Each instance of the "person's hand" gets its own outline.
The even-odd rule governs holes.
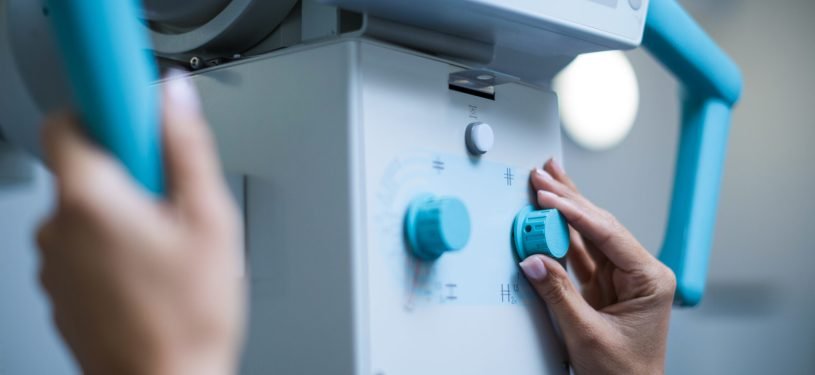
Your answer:
[[[240,269],[241,227],[237,209],[232,201],[221,173],[215,147],[199,109],[197,94],[191,83],[184,79],[173,79],[165,90],[164,143],[168,188],[166,200],[153,197],[136,185],[121,165],[84,137],[72,115],[56,115],[47,121],[44,139],[48,164],[55,175],[58,197],[55,213],[39,228],[38,241],[41,252],[41,281],[51,300],[56,324],[85,374],[225,374],[236,373],[244,323],[245,287]]]
[[[582,284],[582,295],[573,284],[564,268],[556,260],[540,255],[527,258],[521,264],[522,269],[535,289],[548,306],[564,337],[570,361],[575,374],[664,374],[667,335],[676,282],[673,272],[656,259],[609,213],[595,206],[579,193],[575,185],[557,163],[550,159],[543,169],[533,170],[531,179],[540,207],[558,209],[570,223],[571,239],[568,260],[578,281]]]

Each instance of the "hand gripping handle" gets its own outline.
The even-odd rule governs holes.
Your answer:
[[[158,79],[158,70],[150,49],[149,40],[139,20],[139,2],[135,0],[47,0],[45,9],[50,19],[72,86],[74,103],[89,136],[119,159],[133,177],[147,190],[158,195],[164,194],[164,177],[162,165],[159,92],[153,84]]]

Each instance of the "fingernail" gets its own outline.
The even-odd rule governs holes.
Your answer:
[[[541,281],[545,279],[548,274],[548,272],[542,260],[537,256],[533,256],[526,259],[520,263],[520,266],[526,276],[534,281]]]
[[[168,75],[166,90],[166,95],[168,95],[169,102],[172,103],[173,109],[181,112],[185,114],[197,114],[201,111],[200,99],[197,90],[190,78],[180,71],[171,71]]]
[[[553,168],[554,169],[559,173],[564,175],[564,171],[561,164],[553,157],[550,161]]]
[[[550,174],[544,170],[540,168],[537,168],[536,171],[537,174],[543,178],[548,180],[552,178]]]

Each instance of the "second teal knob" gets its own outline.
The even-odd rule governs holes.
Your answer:
[[[558,259],[565,257],[569,249],[570,239],[568,225],[562,214],[555,209],[535,210],[531,205],[520,211],[515,219],[513,227],[513,240],[516,251],[521,260],[535,254],[543,254]]]
[[[417,257],[424,260],[433,260],[437,259],[446,252],[459,250],[465,247],[469,240],[471,228],[469,213],[465,205],[460,199],[449,197],[436,197],[426,193],[415,198],[410,204],[405,219],[405,233],[412,252]]]

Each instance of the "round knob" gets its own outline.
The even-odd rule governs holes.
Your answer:
[[[513,227],[513,240],[517,254],[522,260],[533,254],[542,254],[559,259],[567,255],[570,241],[568,225],[562,214],[554,209],[540,210],[536,211],[529,205],[517,215]]]
[[[481,155],[486,153],[491,150],[494,144],[494,133],[490,125],[482,122],[478,122],[468,125],[466,132],[466,144],[469,151],[475,155]]]
[[[446,252],[459,250],[466,246],[470,236],[470,219],[468,211],[463,202],[457,198],[443,197],[435,197],[431,195],[421,195],[413,200],[409,206],[405,221],[405,231],[408,242],[414,255],[423,260],[435,260]]]

